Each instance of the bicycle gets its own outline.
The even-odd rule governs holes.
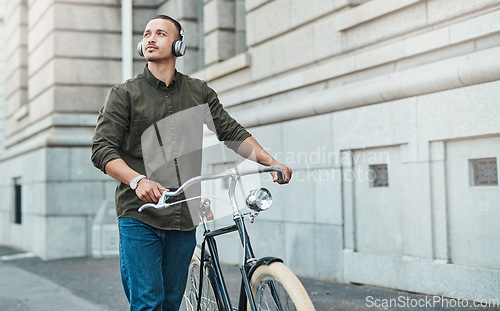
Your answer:
[[[242,176],[267,172],[277,172],[279,180],[283,180],[283,174],[278,167],[265,167],[258,170],[249,170],[241,172],[235,168],[220,174],[194,177],[188,180],[175,191],[164,191],[158,204],[149,203],[142,206],[140,210],[150,207],[162,209],[177,203],[166,203],[169,197],[175,197],[183,193],[186,189],[195,184],[204,181],[228,178],[229,182],[228,194],[233,213],[234,224],[213,230],[209,230],[206,223],[213,218],[210,199],[201,199],[200,216],[203,227],[203,242],[197,248],[189,266],[188,278],[184,297],[188,311],[205,311],[217,310],[224,311],[237,310],[244,311],[248,309],[253,311],[260,310],[315,310],[313,305],[305,289],[293,272],[283,264],[283,260],[275,257],[264,257],[256,260],[250,241],[244,220],[245,216],[249,216],[250,222],[254,221],[258,214],[270,207],[272,200],[270,192],[264,188],[252,190],[246,200],[247,205],[251,211],[245,214],[241,213],[236,200],[235,193],[236,186]],[[244,254],[244,263],[240,266],[241,282],[238,309],[233,308],[224,279],[220,264],[215,237],[229,233],[238,231]]]

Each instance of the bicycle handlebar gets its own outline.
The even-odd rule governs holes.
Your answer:
[[[249,170],[241,172],[234,169],[218,174],[212,175],[208,175],[192,177],[181,185],[176,191],[170,191],[164,190],[157,204],[151,203],[147,203],[141,206],[138,211],[141,212],[148,207],[153,207],[157,209],[162,209],[166,208],[175,203],[167,204],[166,202],[169,197],[174,197],[178,196],[183,193],[187,189],[193,185],[200,182],[205,181],[233,177],[231,178],[239,177],[247,175],[264,173],[265,172],[277,172],[278,176],[278,181],[281,182],[285,179],[282,171],[279,167],[271,166],[269,167],[262,167],[258,169],[258,171],[253,170]]]

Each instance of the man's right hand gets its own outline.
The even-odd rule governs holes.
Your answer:
[[[135,190],[136,195],[144,202],[153,203],[157,203],[162,195],[163,191],[168,190],[160,184],[154,181],[149,180],[144,178],[145,179],[140,180],[136,189]]]

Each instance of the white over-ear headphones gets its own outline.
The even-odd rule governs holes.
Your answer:
[[[180,34],[181,40],[177,40],[173,42],[172,47],[172,52],[174,56],[179,57],[184,55],[186,51],[186,48],[184,38],[184,32],[182,28],[180,31]]]
[[[172,44],[172,54],[177,57],[180,57],[184,55],[186,51],[186,47],[184,39],[184,32],[181,28],[180,33],[181,40],[175,40]],[[144,57],[142,46],[143,42],[143,38],[138,44],[137,46],[137,50],[138,54],[142,57]]]

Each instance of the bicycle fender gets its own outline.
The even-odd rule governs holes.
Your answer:
[[[274,262],[279,262],[283,263],[283,261],[281,258],[273,257],[264,257],[259,259],[255,262],[255,263],[250,269],[248,276],[249,281],[250,281],[255,270],[260,266],[264,265],[268,265]]]

